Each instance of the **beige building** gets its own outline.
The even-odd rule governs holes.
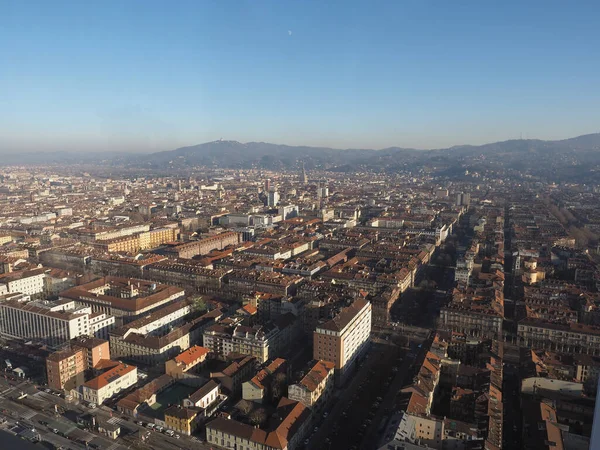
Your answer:
[[[185,374],[200,367],[207,357],[209,352],[209,350],[203,347],[195,345],[184,351],[172,359],[167,361],[165,364],[165,373],[176,379],[184,378]]]
[[[278,374],[284,375],[286,380],[289,366],[285,360],[281,358],[277,358],[261,370],[252,378],[242,384],[242,397],[244,400],[253,401],[261,404],[265,399],[273,397],[273,384],[277,382],[275,379]],[[278,396],[282,395],[281,391]]]
[[[298,401],[302,403],[307,407],[312,408],[319,408],[326,404],[332,394],[334,387],[334,372],[335,366],[333,362],[320,360],[310,370],[298,383],[288,386],[288,397],[292,400]]]
[[[203,416],[199,410],[195,408],[188,408],[175,405],[168,408],[164,411],[165,420],[165,424],[167,428],[174,431],[188,436],[195,432],[199,425]]]
[[[137,367],[125,364],[119,364],[118,366],[87,382],[83,386],[81,396],[83,400],[92,403],[99,405],[119,392],[137,383]]]
[[[517,332],[520,345],[532,348],[538,348],[550,351],[556,351],[570,353],[580,353],[592,355],[600,355],[600,328],[578,323],[560,324],[547,322],[532,318],[527,318],[519,322]]]
[[[364,353],[368,345],[371,331],[371,320],[372,310],[371,303],[364,299],[359,298],[351,305],[341,310],[336,317],[318,326],[313,334],[313,357],[317,360],[331,361],[335,364],[335,368],[342,379],[352,368],[357,359]]]

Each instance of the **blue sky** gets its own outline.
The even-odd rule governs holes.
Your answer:
[[[346,147],[381,148],[392,145],[421,148],[441,147],[464,143],[481,143],[520,137],[553,139],[600,131],[600,2],[548,1],[431,1],[425,0],[363,1],[224,1],[40,1],[0,0],[0,151],[52,150],[80,150],[157,151],[219,139]]]

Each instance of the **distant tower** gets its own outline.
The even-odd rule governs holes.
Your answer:
[[[269,207],[273,207],[278,205],[279,201],[279,193],[275,189],[268,192],[267,202],[267,206]]]
[[[302,162],[302,166],[301,181],[302,183],[307,184],[308,182],[308,178],[306,173],[305,166],[304,162]]]
[[[270,179],[266,179],[264,183],[264,191],[268,193],[270,190],[271,184]]]

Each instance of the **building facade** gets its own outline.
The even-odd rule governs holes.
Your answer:
[[[353,304],[341,310],[334,319],[328,321],[318,326],[313,334],[313,358],[317,360],[332,361],[338,374],[342,379],[351,370],[355,362],[366,351],[369,341],[371,329],[372,310],[371,303],[363,299],[356,299]]]

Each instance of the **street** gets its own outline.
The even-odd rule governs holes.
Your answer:
[[[191,439],[183,435],[176,439],[155,431],[149,431],[145,428],[134,423],[132,419],[125,420],[115,412],[104,406],[91,410],[81,405],[71,404],[61,397],[38,390],[33,384],[23,381],[0,378],[0,416],[7,420],[2,429],[18,432],[25,428],[34,428],[42,440],[64,448],[77,449],[86,449],[85,442],[90,443],[92,448],[114,450],[129,448],[174,449],[210,450],[210,446]],[[81,429],[76,426],[76,416],[86,412],[91,412],[121,426],[121,436],[115,441],[93,432]],[[43,423],[51,424],[60,421],[68,431],[63,437],[55,433]],[[16,399],[23,393],[27,393],[27,398],[20,400]],[[145,441],[141,441],[141,436],[149,433],[149,437]],[[60,412],[56,414],[55,407]]]

